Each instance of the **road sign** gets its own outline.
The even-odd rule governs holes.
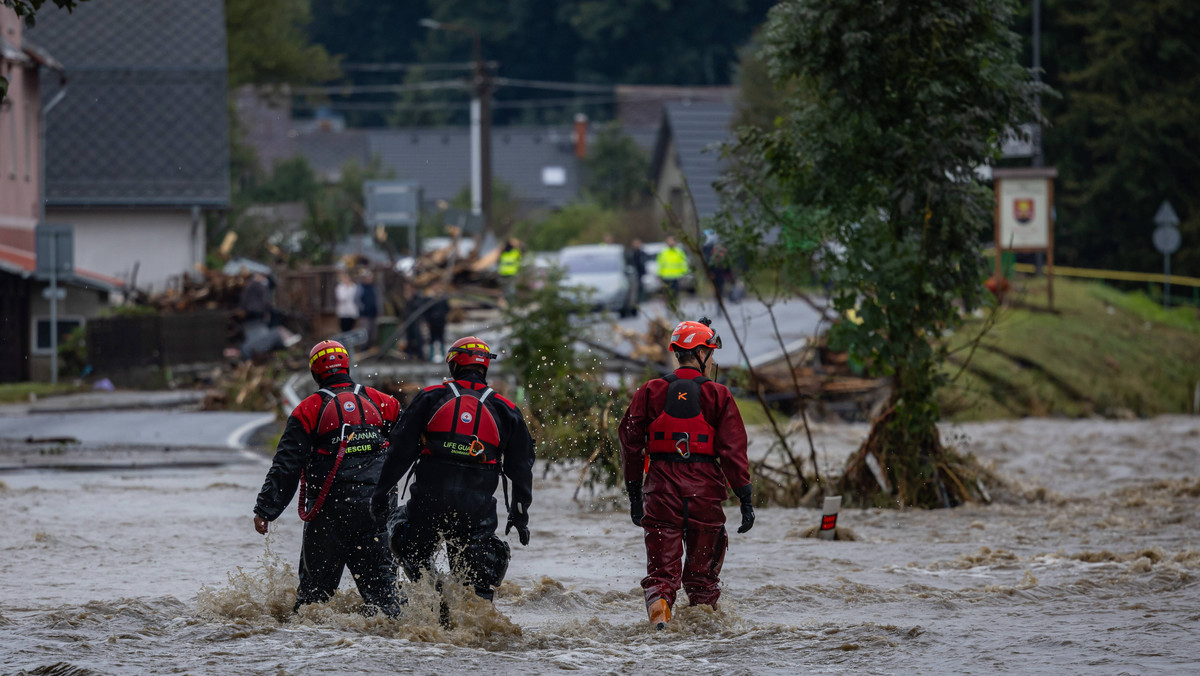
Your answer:
[[[61,279],[73,275],[73,227],[68,224],[38,224],[35,230],[35,240],[36,262],[35,276],[39,279],[46,280],[54,275]]]
[[[421,215],[422,188],[416,181],[375,180],[366,182],[364,186],[365,200],[365,220],[369,226],[416,226],[419,222]]]
[[[1180,224],[1180,220],[1178,216],[1169,201],[1165,200],[1160,206],[1154,218],[1155,225],[1159,227],[1176,227]]]
[[[1179,248],[1181,244],[1181,236],[1179,231],[1176,227],[1168,226],[1159,226],[1153,233],[1153,241],[1154,245],[1159,252],[1168,255],[1175,253]]]
[[[364,328],[360,328],[334,335],[330,339],[341,343],[345,346],[352,347],[360,347],[366,345],[369,339],[368,331]]]
[[[66,288],[53,288],[47,287],[42,290],[42,297],[46,299],[65,300],[66,294]]]

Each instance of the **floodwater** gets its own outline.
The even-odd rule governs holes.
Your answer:
[[[934,511],[844,510],[838,525],[852,529],[859,540],[828,542],[799,537],[820,519],[817,510],[760,509],[756,527],[746,535],[731,534],[721,611],[682,607],[664,632],[649,630],[637,581],[644,572],[640,533],[616,502],[597,495],[572,501],[577,471],[550,471],[537,482],[529,548],[514,544],[514,561],[494,607],[457,592],[450,600],[453,629],[438,627],[431,589],[412,589],[409,615],[401,620],[361,617],[349,579],[331,604],[291,615],[301,523],[290,510],[267,540],[253,532],[250,511],[265,465],[135,471],[11,473],[0,477],[0,671],[63,674],[153,673],[556,672],[646,673],[951,672],[1179,673],[1200,671],[1200,418],[1171,417],[1132,422],[1027,420],[949,427],[944,434],[991,464],[1009,486],[994,490],[995,504]],[[862,426],[818,426],[815,435],[821,458],[835,465],[865,432]]]

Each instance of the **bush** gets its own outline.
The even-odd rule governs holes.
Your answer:
[[[585,360],[575,353],[572,345],[580,336],[580,327],[570,321],[571,315],[586,311],[579,303],[561,292],[562,271],[555,269],[548,274],[542,285],[536,287],[528,270],[519,277],[513,301],[505,311],[505,319],[510,328],[510,346],[505,357],[506,367],[516,373],[527,402],[527,419],[541,457],[550,461],[582,461],[589,464],[588,485],[616,485],[620,472],[617,430],[623,410],[619,403],[628,400],[628,394],[606,384],[598,359]]]
[[[600,242],[607,233],[622,240],[622,222],[619,213],[604,208],[597,204],[588,202],[582,202],[566,206],[561,210],[551,214],[541,222],[526,221],[519,224],[514,231],[515,235],[525,243],[528,249],[535,251],[554,251],[568,245]]]

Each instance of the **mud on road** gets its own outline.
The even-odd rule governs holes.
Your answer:
[[[1200,418],[1175,417],[1131,422],[1030,420],[969,425],[945,430],[946,436],[991,463],[1008,484],[994,504],[935,511],[846,510],[839,521],[859,535],[856,542],[827,542],[800,537],[820,518],[817,510],[762,509],[751,533],[731,536],[721,611],[682,607],[666,631],[651,632],[645,620],[638,580],[645,573],[640,534],[612,495],[590,495],[582,505],[571,500],[578,471],[551,468],[536,482],[530,547],[516,545],[509,575],[493,607],[465,594],[451,594],[452,630],[437,626],[433,589],[413,588],[409,614],[401,620],[360,617],[349,578],[333,603],[291,615],[301,522],[289,510],[266,542],[252,530],[250,511],[265,465],[88,472],[23,472],[0,475],[0,509],[7,516],[0,543],[0,672],[42,669],[44,673],[188,673],[501,672],[765,673],[828,672],[1180,672],[1195,669],[1200,620]],[[856,426],[818,427],[817,448],[827,463],[836,464],[867,430]]]

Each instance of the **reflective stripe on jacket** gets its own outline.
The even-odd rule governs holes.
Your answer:
[[[678,247],[669,247],[662,250],[656,257],[657,273],[660,278],[669,280],[681,278],[688,273],[688,263],[685,255]]]
[[[519,269],[521,260],[521,254],[520,250],[515,248],[508,251],[502,252],[499,259],[498,272],[500,276],[512,276],[516,275]]]

